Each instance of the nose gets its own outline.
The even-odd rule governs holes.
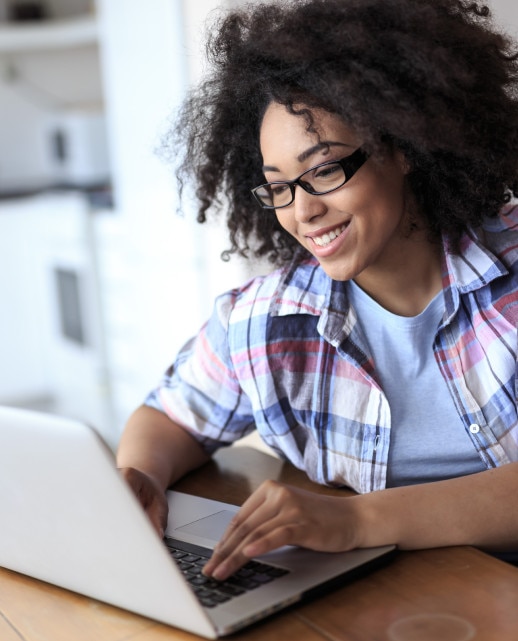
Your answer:
[[[293,210],[295,218],[298,222],[308,222],[317,217],[323,215],[328,210],[322,196],[311,194],[307,192],[298,184],[295,189],[295,196],[293,204],[294,209]]]

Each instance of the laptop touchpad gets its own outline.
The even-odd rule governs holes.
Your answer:
[[[223,535],[229,523],[235,512],[228,510],[221,511],[174,529],[174,531],[218,541]]]

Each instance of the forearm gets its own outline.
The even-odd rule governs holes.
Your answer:
[[[512,463],[502,467],[469,476],[434,483],[389,489],[355,497],[349,500],[355,501],[359,525],[359,545],[365,547],[394,542],[402,549],[411,549],[457,545],[471,545],[495,550],[518,549],[518,463]]]
[[[205,463],[209,458],[194,438],[183,428],[175,423],[164,414],[150,407],[142,406],[130,416],[120,441],[117,453],[117,464],[119,468],[134,468],[146,474],[156,480],[161,487],[165,489],[190,471]]]
[[[217,579],[224,579],[253,557],[259,556],[284,545],[294,545],[330,552],[393,544],[402,549],[414,549],[461,545],[467,545],[504,550],[518,549],[518,463],[471,476],[439,482],[384,490],[352,497],[326,496],[292,487],[273,481],[264,482],[243,505],[222,538],[204,572]]]

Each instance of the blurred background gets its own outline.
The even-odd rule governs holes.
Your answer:
[[[81,419],[95,426],[114,448],[127,417],[156,383],[183,343],[196,331],[210,313],[214,296],[269,267],[233,259],[227,264],[219,258],[226,246],[225,229],[219,224],[196,225],[187,202],[184,216],[177,215],[177,195],[171,168],[159,159],[155,151],[188,87],[203,74],[204,21],[214,8],[237,6],[242,0],[0,0],[0,404],[33,408]],[[490,0],[495,18],[512,35],[518,35],[518,3],[514,0]]]

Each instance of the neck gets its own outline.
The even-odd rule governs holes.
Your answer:
[[[366,293],[383,307],[389,311],[400,316],[415,316],[422,312],[442,288],[442,247],[426,240],[413,237],[390,261],[389,265],[386,261],[359,274],[354,280]]]

